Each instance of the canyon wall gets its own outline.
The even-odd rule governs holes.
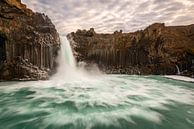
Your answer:
[[[67,35],[69,40],[74,51],[74,54],[78,62],[86,62],[88,67],[91,64],[97,64],[101,70],[107,73],[111,73],[118,74],[116,73],[129,74],[177,74],[177,68],[179,68],[182,75],[186,75],[191,76],[194,74],[194,25],[182,26],[166,26],[162,23],[156,23],[147,27],[146,29],[137,31],[132,33],[122,33],[122,31],[116,31],[112,34],[97,34],[92,27],[90,30],[77,30],[77,32],[73,32]]]
[[[34,13],[23,4],[22,4],[20,0],[1,0],[0,3],[0,80],[33,80],[48,79],[50,75],[54,73],[56,69],[56,64],[55,59],[57,55],[57,52],[60,47],[60,41],[59,36],[54,26],[51,21],[46,15],[38,13]]]

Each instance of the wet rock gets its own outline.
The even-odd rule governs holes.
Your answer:
[[[56,64],[55,60],[57,55],[57,52],[60,46],[59,36],[54,26],[49,18],[45,14],[35,13],[26,7],[26,5],[22,4],[20,0],[1,0],[0,3],[0,80],[42,80],[48,79],[50,74],[51,75],[56,71]]]
[[[194,65],[194,25],[182,26],[166,26],[162,23],[156,23],[147,27],[146,29],[137,31],[132,33],[125,33],[116,31],[112,34],[100,34],[96,33],[93,35],[88,36],[87,34],[89,31],[85,30],[81,30],[68,34],[68,38],[73,48],[76,59],[79,62],[94,63],[98,64],[99,68],[107,73],[112,73],[139,74],[177,74],[176,64],[179,67],[182,74],[192,76],[194,73],[193,69]]]

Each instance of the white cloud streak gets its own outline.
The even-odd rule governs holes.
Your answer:
[[[139,29],[142,29],[151,24],[155,22],[163,22],[169,25],[185,25],[194,23],[194,0],[78,0],[22,0],[23,3],[27,4],[28,7],[35,11],[44,13],[50,17],[60,33],[62,34],[66,34],[70,32],[75,31],[78,29],[88,29],[92,27],[98,32],[109,33],[122,29],[124,32],[128,32],[135,31]]]

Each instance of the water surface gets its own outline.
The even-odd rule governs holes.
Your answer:
[[[173,80],[165,78],[161,76],[139,76],[117,75],[104,75],[99,77],[83,80],[76,81],[76,80],[67,81],[61,80],[42,81],[32,82],[0,82],[0,129],[194,129],[194,83]]]

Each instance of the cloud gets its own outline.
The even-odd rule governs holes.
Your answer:
[[[155,22],[163,22],[169,25],[177,25],[194,24],[194,0],[118,0],[73,0],[35,0],[31,1],[27,0],[22,0],[23,3],[27,4],[28,7],[35,11],[44,13],[50,17],[60,33],[65,34],[69,33],[78,29],[88,29],[92,27],[98,32],[109,33],[122,29],[125,32],[135,31],[139,29],[142,29],[151,24]]]

